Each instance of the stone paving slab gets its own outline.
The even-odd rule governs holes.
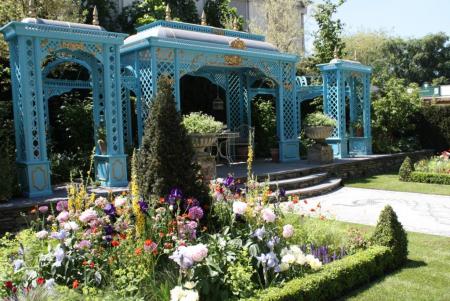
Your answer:
[[[308,201],[314,203],[320,202],[323,210],[328,212],[338,220],[369,225],[375,225],[377,221],[380,211],[388,204],[392,206],[401,222],[406,230],[416,232],[446,236],[450,237],[450,196],[447,196],[380,190],[344,187],[332,193],[316,197],[308,198]]]

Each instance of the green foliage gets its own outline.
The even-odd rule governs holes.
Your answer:
[[[391,206],[387,205],[381,212],[374,232],[372,236],[371,241],[375,244],[388,247],[392,250],[393,260],[393,266],[398,267],[406,263],[408,252],[408,243],[407,234],[398,220],[397,216],[395,212]]]
[[[450,185],[450,174],[443,174],[431,173],[415,171],[411,173],[410,180],[412,182],[428,183],[433,184]]]
[[[319,3],[313,16],[318,25],[318,30],[315,34],[315,38],[313,43],[315,51],[314,56],[317,63],[327,63],[336,55],[340,58],[342,58],[344,53],[345,44],[341,36],[343,29],[343,24],[340,19],[333,19],[333,15],[337,12],[338,7],[342,5],[346,0],[339,0],[335,3],[331,0],[326,0],[322,3]]]
[[[232,29],[233,27],[233,23],[236,19],[240,30],[243,28],[244,19],[239,15],[236,7],[231,6],[231,0],[208,0],[205,4],[204,9],[206,16],[208,25],[221,28]]]
[[[382,246],[373,246],[366,250],[357,253],[326,265],[318,272],[294,279],[286,283],[280,288],[273,287],[260,292],[254,297],[244,300],[249,301],[294,301],[313,300],[317,301],[324,300],[335,300],[350,290],[369,282],[373,279],[382,275],[391,268],[393,257],[390,249]]]
[[[277,146],[278,141],[276,133],[276,113],[273,102],[270,100],[265,100],[261,98],[257,98],[253,103],[254,105],[252,114],[254,122],[255,132],[255,150],[256,156],[261,157],[265,157],[270,156],[270,148],[278,147]]]
[[[417,143],[415,117],[419,111],[421,106],[421,100],[419,96],[418,89],[416,85],[405,86],[405,81],[401,79],[391,78],[380,87],[380,92],[374,100],[372,104],[373,108],[372,122],[373,140],[373,146],[375,152],[387,153],[403,151],[408,151],[418,147]]]
[[[417,122],[417,129],[421,146],[424,148],[430,148],[439,151],[450,149],[450,106],[424,106],[418,114]]]
[[[316,112],[311,114],[310,114],[305,118],[304,123],[307,126],[313,127],[316,126],[328,126],[335,127],[336,125],[336,121],[328,116],[320,112]]]
[[[182,120],[182,124],[186,129],[189,134],[216,134],[220,133],[223,129],[223,123],[215,120],[212,116],[198,112],[193,112],[184,116]]]
[[[205,195],[203,185],[199,182],[198,175],[198,166],[193,161],[194,153],[190,139],[185,128],[181,124],[181,118],[180,113],[176,110],[175,101],[173,96],[169,79],[162,77],[158,83],[158,92],[152,103],[150,114],[146,122],[142,143],[137,158],[137,167],[138,183],[140,191],[143,197],[149,197],[150,195],[163,196],[169,193],[172,188],[176,187],[181,189],[186,196],[195,196],[201,199]]]
[[[9,101],[0,101],[0,142],[1,140],[0,149],[0,169],[2,172],[3,178],[0,182],[0,202],[9,199],[13,194],[17,192],[17,177],[15,165],[15,153],[14,128],[12,115],[12,103]]]
[[[428,173],[449,174],[450,174],[450,159],[449,159],[443,155],[439,156],[435,156],[428,159],[423,159],[417,162],[414,166],[414,170],[416,171]]]
[[[409,181],[413,170],[411,159],[410,159],[408,155],[404,160],[399,170],[399,179],[402,181]]]

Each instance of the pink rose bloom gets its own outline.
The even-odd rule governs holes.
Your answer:
[[[240,201],[236,201],[234,202],[233,203],[233,213],[236,214],[240,215],[244,215],[245,212],[247,208],[247,204],[244,202]]]
[[[115,198],[114,205],[116,207],[121,207],[125,205],[127,201],[127,198],[123,196],[118,196]]]
[[[292,237],[294,233],[294,229],[292,225],[288,224],[283,226],[283,232],[282,234],[284,238],[288,238]]]
[[[69,217],[69,212],[65,211],[61,211],[63,212],[60,212],[56,218],[60,224],[61,223],[68,221]]]
[[[198,244],[196,245],[187,247],[186,253],[189,254],[190,258],[195,262],[200,262],[208,255],[208,251],[207,247],[203,244]]]
[[[90,208],[81,213],[81,214],[79,218],[80,221],[84,223],[87,223],[92,220],[97,218],[97,214],[96,211]]]
[[[274,222],[276,218],[276,216],[272,209],[268,208],[266,208],[262,210],[262,217],[264,221],[269,223],[270,222]]]

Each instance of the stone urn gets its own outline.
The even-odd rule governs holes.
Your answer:
[[[195,159],[199,165],[201,169],[202,176],[205,183],[208,183],[216,177],[216,166],[215,157],[211,156],[208,152],[205,151],[205,148],[215,145],[217,138],[217,134],[189,134],[190,138],[192,142],[193,147],[195,151]]]
[[[311,146],[307,148],[307,158],[310,163],[316,163],[320,164],[331,163],[333,160],[333,152],[332,147],[325,142],[326,138],[330,137],[333,131],[333,127],[329,126],[316,126],[312,127],[306,127],[305,132],[307,137],[316,141],[316,143]]]

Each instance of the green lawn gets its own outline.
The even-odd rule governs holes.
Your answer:
[[[397,174],[386,174],[384,175],[378,175],[360,179],[346,180],[344,184],[345,186],[352,187],[363,188],[378,189],[394,191],[411,192],[430,194],[450,195],[450,185],[429,184],[425,183],[405,182],[399,181]]]
[[[450,300],[450,238],[438,236],[413,233],[408,232],[409,246],[409,261],[403,268],[349,294],[339,300],[357,300],[372,301],[406,300],[413,301],[417,300],[438,301]],[[360,226],[366,229],[371,228],[366,226]]]

